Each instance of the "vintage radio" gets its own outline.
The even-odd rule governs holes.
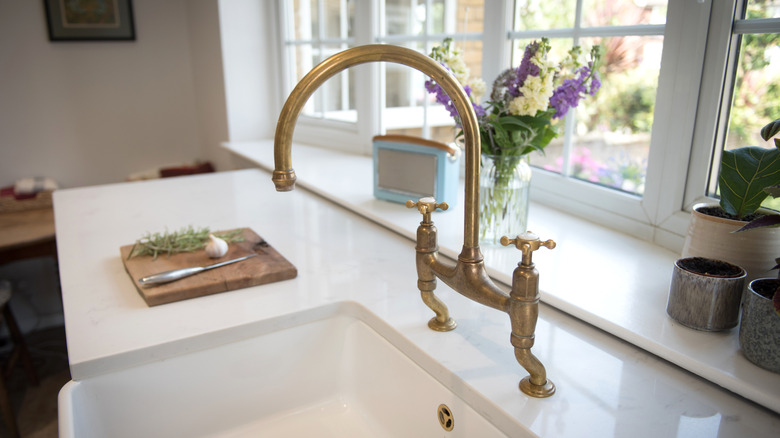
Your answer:
[[[402,203],[411,200],[416,201],[421,197],[433,196],[438,203],[445,202],[452,206],[456,204],[459,185],[460,163],[460,149],[456,146],[406,135],[382,135],[373,137],[374,189],[374,196],[379,199]]]

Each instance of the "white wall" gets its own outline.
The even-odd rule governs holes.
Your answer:
[[[277,13],[275,1],[241,0],[219,0],[221,28],[222,49],[226,89],[229,137],[231,141],[244,141],[273,137],[281,100],[287,96],[282,96],[279,57],[280,44],[277,37]]]
[[[218,148],[219,142],[228,138],[220,46],[217,0],[137,0],[133,2],[137,41],[107,42],[49,42],[42,1],[0,0],[0,185],[9,185],[22,176],[48,176],[54,178],[63,188],[123,181],[131,173],[197,159],[210,159],[223,170],[228,161]]]
[[[219,147],[222,141],[266,138],[273,135],[278,97],[270,97],[267,90],[275,90],[274,35],[273,2],[256,0],[133,0],[137,41],[121,42],[49,42],[42,0],[0,0],[0,188],[27,176],[49,176],[66,188],[123,181],[129,174],[196,159],[211,160],[220,171],[246,166]],[[0,265],[0,277],[13,282],[12,308],[25,332],[63,323],[55,260],[42,258]],[[231,71],[223,72],[222,32],[228,33]],[[229,134],[225,77],[232,92],[231,130]],[[232,15],[220,21],[222,7]]]

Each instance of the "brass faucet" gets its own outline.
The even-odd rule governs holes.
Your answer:
[[[436,315],[428,324],[433,330],[446,331],[454,329],[456,325],[446,306],[434,293],[437,278],[466,297],[509,314],[512,330],[510,341],[514,347],[517,360],[531,374],[520,381],[520,390],[533,397],[547,397],[555,393],[555,385],[547,379],[545,367],[531,352],[538,313],[538,273],[531,260],[531,253],[542,246],[552,249],[556,244],[550,240],[542,242],[533,234],[527,233],[514,239],[502,238],[501,243],[506,246],[513,244],[524,253],[514,273],[512,291],[509,295],[496,286],[487,275],[478,242],[478,215],[480,140],[477,120],[470,100],[460,84],[445,68],[431,58],[413,50],[394,45],[364,45],[345,50],[325,60],[304,76],[290,94],[280,114],[276,129],[274,144],[274,156],[275,168],[272,179],[278,191],[293,190],[296,177],[290,161],[293,130],[299,114],[308,99],[327,79],[352,66],[373,62],[392,62],[415,68],[435,80],[449,96],[460,116],[465,142],[465,199],[464,242],[462,250],[454,266],[439,260],[435,226],[431,220],[431,213],[438,209],[447,209],[446,203],[437,204],[433,198],[423,198],[417,202],[407,201],[408,208],[416,207],[424,217],[417,231],[417,257],[418,284],[423,301]]]

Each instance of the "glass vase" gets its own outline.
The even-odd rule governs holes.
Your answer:
[[[484,245],[498,245],[501,237],[506,236],[513,238],[526,231],[528,217],[529,193],[532,173],[527,156],[508,156],[481,154],[481,166],[479,200],[480,214],[479,218],[480,234],[480,243]]]

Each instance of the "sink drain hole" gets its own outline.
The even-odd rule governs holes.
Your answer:
[[[454,418],[452,413],[449,407],[443,404],[438,406],[437,413],[438,420],[442,428],[446,431],[451,431],[454,427]]]

